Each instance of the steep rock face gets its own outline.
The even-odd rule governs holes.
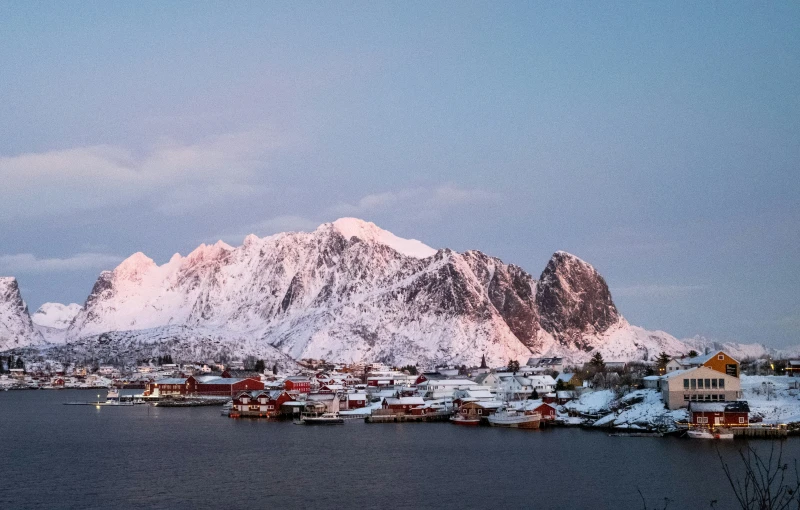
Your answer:
[[[447,250],[434,250],[417,241],[401,239],[362,220],[344,219],[322,225],[312,233],[284,233],[262,239],[249,235],[242,246],[234,249],[222,243],[200,247],[185,258],[177,255],[161,267],[142,254],[134,254],[113,271],[103,273],[67,333],[71,341],[111,331],[133,331],[179,326],[224,331],[257,339],[296,359],[311,357],[345,361],[372,360],[400,363],[445,361],[476,362],[485,354],[487,359],[504,364],[510,358],[526,360],[536,342],[537,320],[532,298],[533,280],[524,271],[474,251],[463,255]]]
[[[621,320],[621,316],[614,305],[607,284],[600,274],[589,264],[566,252],[556,252],[551,258],[542,274],[538,283],[535,301],[539,311],[541,327],[553,336],[557,342],[567,347],[581,349],[586,351],[591,350],[593,338],[604,333]]]
[[[16,278],[10,277],[0,277],[0,351],[16,348],[42,344],[44,340],[40,333],[36,331],[29,315],[27,307],[21,296]]]

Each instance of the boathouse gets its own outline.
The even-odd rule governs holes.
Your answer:
[[[716,427],[720,426],[729,427],[749,427],[749,404],[745,401],[737,401],[725,403],[690,402],[689,407],[689,422],[692,426],[699,427]]]

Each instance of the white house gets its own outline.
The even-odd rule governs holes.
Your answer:
[[[452,398],[456,390],[464,390],[474,388],[479,385],[474,381],[467,379],[441,379],[439,380],[431,380],[425,381],[417,385],[417,394],[425,398]]]
[[[726,402],[735,401],[742,398],[740,379],[705,366],[694,368],[670,372],[661,377],[661,390],[663,399],[669,409],[676,409],[688,406],[689,402]]]

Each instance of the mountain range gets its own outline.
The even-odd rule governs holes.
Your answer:
[[[680,340],[662,331],[651,331],[629,324],[616,308],[605,280],[590,264],[566,252],[555,252],[537,280],[521,268],[475,250],[458,253],[447,248],[436,250],[416,240],[402,239],[364,220],[343,218],[308,232],[282,233],[263,238],[250,234],[238,248],[222,243],[202,245],[186,256],[176,255],[160,266],[142,253],[134,253],[112,271],[101,272],[84,306],[47,303],[30,317],[14,278],[0,278],[0,350],[29,346],[39,347],[59,356],[126,361],[168,353],[176,359],[240,358],[251,355],[285,366],[305,357],[343,362],[380,361],[397,365],[478,364],[483,356],[494,365],[536,356],[562,356],[571,362],[582,362],[598,351],[607,360],[654,359],[662,350],[673,355],[719,346],[704,339]],[[725,344],[732,355],[752,357],[769,353],[762,345]]]

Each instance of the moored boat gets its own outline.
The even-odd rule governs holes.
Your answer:
[[[467,416],[460,414],[456,414],[450,418],[450,422],[457,425],[475,426],[480,424],[480,417]]]
[[[541,416],[539,413],[526,414],[509,407],[503,407],[487,418],[491,426],[499,427],[536,429],[540,428]]]
[[[338,412],[327,412],[320,415],[316,413],[304,413],[301,416],[300,423],[308,425],[319,425],[342,424],[344,423],[344,419],[340,417]]]
[[[712,430],[706,429],[694,429],[687,431],[687,437],[695,439],[713,439],[732,440],[734,436],[733,432],[728,429],[720,428]]]

